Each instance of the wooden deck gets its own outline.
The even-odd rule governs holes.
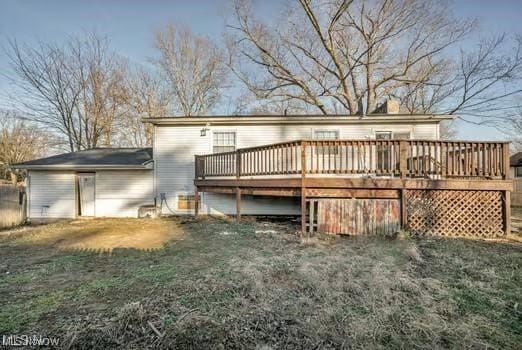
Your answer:
[[[241,195],[278,196],[295,196],[301,198],[302,232],[306,231],[308,214],[308,233],[321,226],[314,216],[316,199],[334,198],[339,199],[394,199],[400,201],[400,226],[409,227],[408,220],[418,221],[413,207],[408,214],[408,198],[425,199],[436,193],[438,202],[432,204],[451,208],[450,202],[456,202],[474,193],[478,196],[473,201],[479,204],[501,200],[502,232],[509,232],[510,192],[513,186],[509,176],[509,143],[501,142],[440,141],[427,140],[301,140],[248,148],[244,148],[229,152],[195,156],[196,209],[198,205],[198,192],[228,193],[236,195],[237,219],[241,217]],[[499,198],[491,199],[491,192],[499,194]],[[471,212],[481,213],[470,204]],[[489,232],[499,232],[498,228],[485,230]],[[415,195],[422,192],[426,198]],[[439,219],[434,225],[440,227]],[[490,215],[498,216],[498,211]],[[344,230],[341,224],[338,231]],[[453,216],[460,214],[454,211]]]

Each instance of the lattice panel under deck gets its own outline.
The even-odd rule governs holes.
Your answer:
[[[503,209],[503,199],[501,191],[473,191],[451,190],[407,190],[405,195],[406,199],[408,227],[413,234],[427,235],[490,237],[504,234]]]

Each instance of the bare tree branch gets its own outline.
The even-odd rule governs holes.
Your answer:
[[[173,97],[173,107],[179,112],[186,116],[203,114],[215,107],[220,100],[227,83],[227,69],[224,63],[224,56],[220,49],[207,38],[195,35],[187,29],[178,28],[170,24],[155,34],[154,46],[159,52],[159,58],[155,62],[169,82]]]

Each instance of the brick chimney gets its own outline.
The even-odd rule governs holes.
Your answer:
[[[373,113],[378,114],[399,114],[399,101],[395,99],[387,99],[386,101],[376,108],[373,112]]]

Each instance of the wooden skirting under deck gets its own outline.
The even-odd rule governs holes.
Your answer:
[[[320,178],[222,179],[204,179],[194,180],[198,192],[220,193],[235,195],[238,220],[241,214],[241,195],[285,197],[300,197],[302,204],[302,234],[312,234],[316,232],[360,234],[390,232],[401,227],[410,229],[412,233],[419,234],[458,236],[474,236],[487,237],[496,236],[509,232],[509,195],[513,185],[511,180],[477,180],[447,179],[441,180],[419,179],[338,178],[332,177]],[[395,209],[391,211],[395,202],[400,208],[400,215],[395,214]],[[341,199],[352,199],[360,202],[345,202]],[[384,211],[389,214],[378,214]]]

